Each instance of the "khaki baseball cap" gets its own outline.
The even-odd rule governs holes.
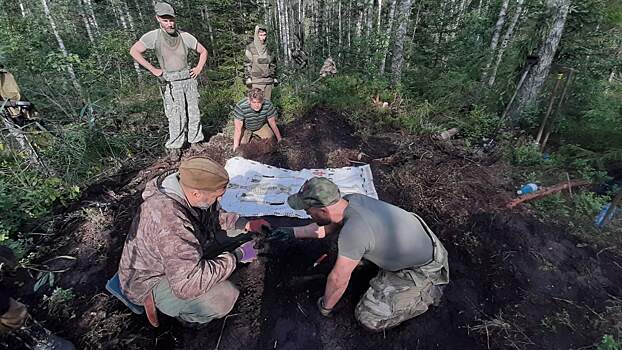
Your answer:
[[[324,177],[315,177],[306,181],[297,193],[288,197],[288,205],[295,210],[305,210],[313,207],[320,208],[332,205],[339,201],[341,197],[340,191],[336,184]]]
[[[224,167],[212,160],[206,157],[192,157],[181,162],[179,169],[180,182],[185,186],[194,189],[212,191],[223,189],[228,185],[229,180],[229,176]]]
[[[164,2],[160,2],[155,5],[155,12],[157,16],[170,16],[175,17],[175,13],[173,7],[169,4]]]

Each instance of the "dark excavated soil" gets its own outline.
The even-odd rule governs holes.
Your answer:
[[[371,164],[380,198],[423,216],[447,247],[450,258],[451,282],[440,305],[421,316],[383,333],[368,333],[355,322],[353,308],[378,269],[371,264],[356,269],[348,288],[332,319],[321,318],[315,307],[315,300],[323,293],[325,278],[336,258],[335,237],[320,241],[304,241],[267,246],[259,262],[238,268],[232,278],[242,291],[232,314],[225,319],[216,321],[199,330],[186,329],[169,317],[160,313],[161,327],[152,329],[144,317],[131,314],[123,305],[105,292],[105,282],[116,270],[127,230],[140,201],[140,193],[148,179],[176,165],[158,161],[150,167],[93,186],[76,205],[55,220],[53,226],[58,238],[40,241],[41,245],[62,243],[63,248],[49,254],[68,254],[78,258],[70,271],[62,274],[60,285],[74,290],[78,297],[69,303],[69,313],[63,317],[35,305],[42,295],[28,295],[32,282],[27,282],[21,291],[37,317],[58,333],[71,339],[82,348],[171,349],[464,349],[576,349],[593,345],[617,320],[611,319],[611,301],[621,297],[622,259],[616,249],[598,249],[578,241],[561,228],[543,224],[521,208],[512,211],[503,209],[513,190],[504,165],[475,157],[465,150],[448,143],[391,132],[371,136],[357,135],[344,116],[324,108],[316,108],[305,116],[284,127],[285,141],[278,145],[257,143],[241,150],[246,156],[272,165],[294,169],[349,166],[365,162]],[[185,154],[205,154],[221,162],[234,155],[230,148],[230,141],[220,134],[199,149]],[[269,218],[275,224],[304,224],[299,219]],[[309,268],[323,252],[330,256],[315,269]]]

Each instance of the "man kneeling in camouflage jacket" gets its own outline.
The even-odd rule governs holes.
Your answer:
[[[219,211],[217,201],[224,193],[230,178],[222,166],[208,158],[195,157],[182,161],[178,172],[164,174],[148,183],[142,195],[144,200],[133,222],[126,240],[119,267],[119,277],[123,293],[135,304],[144,305],[146,299],[152,297],[156,307],[163,313],[189,323],[204,324],[214,319],[223,317],[231,311],[239,295],[238,289],[227,279],[236,268],[236,262],[252,262],[257,256],[252,241],[246,243],[232,253],[224,252],[212,260],[203,257],[206,246],[218,230],[227,230],[228,234],[235,230],[257,231],[264,225],[269,226],[265,220],[247,220],[235,214]]]
[[[429,306],[440,301],[443,286],[449,282],[449,270],[447,252],[440,241],[419,216],[385,202],[360,194],[349,194],[342,197],[337,186],[327,178],[317,177],[306,181],[298,193],[287,198],[289,206],[297,210],[305,210],[315,223],[301,227],[284,227],[273,230],[268,240],[286,240],[296,238],[324,238],[326,234],[339,232],[338,245],[338,258],[328,278],[324,294],[316,303],[322,316],[329,316],[347,288],[352,272],[363,258],[380,266],[379,274],[370,281],[370,287],[356,306],[355,317],[368,330],[379,331],[396,326],[427,311]]]

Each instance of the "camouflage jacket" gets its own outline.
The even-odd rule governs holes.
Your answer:
[[[124,247],[119,267],[119,276],[123,292],[133,302],[141,305],[148,294],[162,278],[167,278],[174,294],[181,299],[188,299],[196,297],[204,293],[217,283],[228,278],[236,266],[236,257],[230,253],[224,253],[211,260],[203,260],[203,249],[217,229],[234,230],[244,226],[245,221],[236,214],[220,212],[215,204],[208,210],[200,210],[189,206],[179,185],[177,173],[167,173],[149,182],[142,195],[144,201],[138,211],[130,228]]]

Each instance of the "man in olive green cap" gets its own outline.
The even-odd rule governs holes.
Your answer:
[[[246,231],[260,232],[262,225],[269,226],[265,220],[247,220],[234,213],[226,213],[219,209],[218,200],[224,193],[230,178],[221,165],[206,157],[195,157],[182,161],[178,172],[165,173],[148,183],[142,195],[144,200],[132,224],[124,246],[118,272],[121,288],[126,297],[132,302],[139,305],[147,305],[153,302],[161,312],[189,323],[203,324],[224,316],[231,311],[239,294],[238,290],[228,279],[238,262],[250,262],[256,259],[256,252],[252,241],[244,244],[232,253],[224,252],[214,259],[206,259],[203,254],[208,243],[213,240],[217,231],[224,230],[231,236]]]
[[[305,210],[315,223],[302,227],[278,228],[272,231],[269,240],[283,241],[296,238],[324,238],[326,234],[339,232],[338,245],[338,258],[328,278],[324,294],[316,302],[321,315],[329,316],[347,288],[352,272],[363,258],[380,266],[379,274],[370,281],[370,287],[355,308],[355,318],[368,330],[378,331],[397,326],[402,322],[424,313],[431,304],[437,305],[441,298],[443,286],[449,282],[449,273],[447,252],[440,241],[419,216],[385,202],[360,194],[350,194],[342,197],[337,186],[327,178],[315,177],[305,182],[299,192],[287,198],[289,206],[297,210]]]
[[[130,54],[136,61],[158,78],[163,85],[162,91],[165,111],[169,124],[169,140],[164,144],[173,160],[178,160],[181,154],[181,149],[187,140],[190,144],[201,142],[204,138],[200,121],[200,113],[198,105],[199,96],[196,78],[200,75],[207,60],[208,53],[205,47],[192,35],[186,32],[179,31],[176,27],[175,13],[173,7],[167,3],[160,2],[155,5],[156,19],[160,27],[145,34],[131,47]],[[159,69],[153,65],[142,56],[147,49],[153,49],[158,59]],[[193,69],[189,67],[187,58],[189,50],[195,50],[199,55],[199,61]]]
[[[271,54],[266,44],[267,34],[266,26],[258,25],[255,27],[253,41],[246,46],[245,53],[244,68],[245,82],[249,89],[253,89],[257,88],[263,91],[266,100],[270,100],[273,86],[278,83],[276,76],[276,65],[274,57]]]

